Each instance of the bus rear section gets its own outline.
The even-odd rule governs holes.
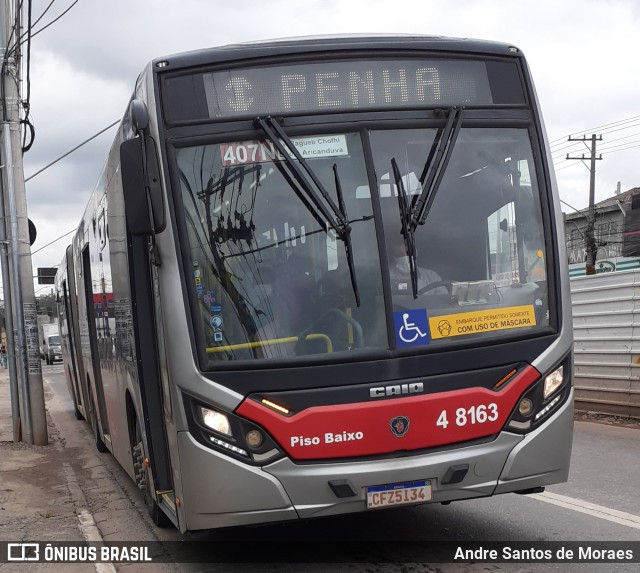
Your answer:
[[[123,379],[132,401],[118,407],[117,391],[109,400],[110,445],[127,456],[117,437],[131,441],[131,416],[145,424],[134,443],[148,455],[150,479],[139,482],[182,531],[324,516],[422,503],[455,501],[511,492],[529,493],[567,479],[572,441],[573,407],[570,304],[558,199],[540,115],[526,63],[519,49],[503,44],[407,37],[294,40],[228,47],[175,56],[153,62],[141,77],[122,131],[122,176],[107,177],[108,230],[100,248],[112,258],[100,268],[114,292],[104,294],[116,309],[114,357],[105,362],[105,389]],[[126,339],[127,356],[118,347]]]

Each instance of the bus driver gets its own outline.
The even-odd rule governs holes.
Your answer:
[[[389,251],[389,268],[392,290],[397,293],[404,294],[412,294],[410,263],[404,241],[401,236],[399,240],[394,240],[391,245]],[[419,294],[421,290],[431,284],[442,281],[440,275],[434,271],[417,265],[417,291]],[[438,286],[428,292],[435,294],[447,294],[447,290],[445,286]]]

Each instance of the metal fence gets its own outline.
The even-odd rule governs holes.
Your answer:
[[[640,418],[640,270],[598,274],[570,279],[573,316],[576,410],[627,417]]]

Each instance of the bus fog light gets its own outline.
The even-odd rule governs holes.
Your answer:
[[[531,415],[533,411],[533,405],[532,401],[528,398],[523,398],[520,402],[518,408],[519,412],[522,416],[527,417]]]
[[[200,407],[201,414],[203,422],[209,428],[217,432],[228,436],[232,436],[232,433],[228,417],[224,414],[220,412],[206,408]]]
[[[252,430],[247,433],[245,438],[247,445],[251,448],[259,448],[263,442],[263,437],[261,432],[257,430]]]
[[[544,383],[543,398],[546,399],[562,384],[563,380],[563,367],[561,366],[546,377]]]

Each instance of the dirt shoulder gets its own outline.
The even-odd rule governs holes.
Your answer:
[[[614,426],[640,429],[640,420],[632,418],[615,416],[590,412],[580,412],[576,411],[574,417],[576,421],[597,423]]]

